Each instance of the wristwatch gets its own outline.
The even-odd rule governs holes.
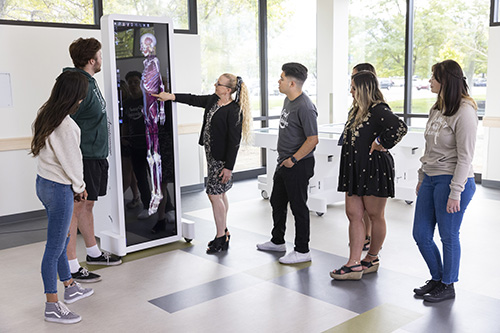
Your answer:
[[[291,161],[295,164],[297,164],[298,160],[292,155],[291,157]]]

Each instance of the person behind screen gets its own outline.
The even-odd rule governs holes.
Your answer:
[[[76,252],[76,243],[77,229],[81,232],[86,248],[86,258],[87,264],[98,265],[117,265],[122,263],[121,258],[100,250],[95,239],[93,210],[94,204],[98,197],[106,195],[109,165],[107,160],[108,152],[108,127],[105,101],[93,76],[101,71],[102,59],[101,43],[94,38],[83,39],[79,38],[70,45],[69,52],[75,68],[63,68],[64,72],[69,71],[81,73],[87,78],[88,84],[87,94],[76,113],[71,116],[80,128],[81,132],[81,139],[80,148],[82,152],[84,169],[84,178],[88,195],[87,200],[75,203],[70,228],[70,241],[67,248],[67,254],[73,278],[79,282],[96,282],[101,280],[100,275],[89,271],[85,268],[80,266]]]
[[[141,88],[141,81],[142,73],[138,71],[131,71],[126,74],[125,78],[128,86],[129,98],[125,99],[123,103],[123,112],[122,137],[126,143],[121,145],[125,147],[130,160],[130,167],[129,171],[133,174],[128,175],[124,172],[124,180],[127,175],[130,180],[135,178],[140,196],[139,200],[134,196],[133,200],[127,204],[127,208],[134,208],[136,203],[142,207],[141,212],[137,215],[138,219],[146,219],[149,217],[148,210],[151,198],[151,190],[148,178],[147,147],[147,143],[145,135],[146,132],[143,112],[144,102],[143,92]],[[127,183],[132,185],[131,181]],[[124,186],[124,192],[127,187]]]
[[[240,77],[227,73],[221,75],[215,83],[215,93],[211,95],[175,94],[164,92],[152,95],[162,101],[173,101],[205,108],[202,128],[198,144],[204,146],[206,154],[208,167],[207,186],[206,191],[212,206],[217,231],[216,236],[208,245],[207,252],[209,254],[220,252],[228,248],[230,235],[227,229],[227,214],[229,207],[226,193],[232,186],[232,173],[242,137],[245,142],[250,141],[252,119],[247,86]]]
[[[384,214],[387,197],[394,197],[394,162],[392,156],[387,150],[396,145],[407,132],[407,125],[393,113],[385,102],[379,87],[378,80],[374,73],[366,71],[360,71],[352,76],[351,85],[351,93],[353,97],[353,104],[343,131],[343,142],[341,156],[338,186],[338,191],[345,192],[345,204],[346,214],[349,220],[350,255],[347,263],[340,268],[329,273],[331,277],[338,280],[360,280],[363,274],[377,271],[379,266],[378,252],[382,246],[386,233],[386,224]],[[362,261],[361,259],[365,230],[362,218],[366,209],[373,224],[370,250]]]
[[[69,239],[69,230],[74,202],[84,201],[87,196],[83,174],[83,168],[82,155],[79,147],[80,143],[80,130],[78,126],[69,115],[75,113],[87,93],[88,81],[83,74],[76,72],[64,72],[58,77],[47,102],[41,107],[33,124],[33,138],[31,144],[31,153],[37,160],[36,194],[46,209],[48,219],[47,234],[47,240],[41,266],[41,273],[46,297],[45,314],[45,321],[68,324],[80,322],[81,318],[78,314],[72,312],[62,303],[58,300],[57,289],[57,276],[65,287],[64,302],[72,303],[78,300],[93,295],[93,289],[83,288],[72,278],[66,253],[66,249]]]
[[[120,129],[121,139],[120,143],[121,147],[121,160],[123,179],[122,183],[124,194],[130,187],[133,197],[134,198],[125,205],[129,210],[139,206],[141,200],[136,178],[133,172],[133,170],[130,153],[130,143],[127,135],[123,132],[128,130],[122,125],[126,120],[124,116],[124,101],[130,98],[130,93],[128,85],[125,80],[120,80],[118,88],[118,101],[120,112]]]
[[[418,171],[419,179],[416,189],[417,194],[413,230],[413,236],[432,276],[423,286],[413,290],[417,296],[423,296],[424,301],[437,302],[455,298],[454,282],[458,282],[461,249],[459,236],[460,228],[465,211],[474,194],[476,189],[472,164],[475,147],[478,120],[476,103],[469,95],[465,76],[459,64],[451,59],[433,65],[430,83],[431,91],[437,94],[437,99],[430,111],[424,135],[426,143],[424,153],[420,160],[423,164]],[[433,239],[436,224],[437,224],[443,248],[443,259]]]

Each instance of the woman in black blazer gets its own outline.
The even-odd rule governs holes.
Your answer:
[[[248,141],[251,134],[251,125],[252,119],[250,107],[248,89],[240,77],[226,73],[220,76],[215,84],[215,93],[210,95],[174,94],[163,92],[151,95],[162,101],[173,101],[204,108],[205,109],[202,127],[199,140],[199,144],[205,148],[208,167],[207,186],[206,191],[211,202],[217,230],[215,239],[208,244],[207,253],[209,254],[227,250],[229,242],[230,235],[227,229],[227,212],[229,207],[226,193],[232,186],[232,173],[241,139]]]

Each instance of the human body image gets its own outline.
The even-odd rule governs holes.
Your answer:
[[[225,73],[220,76],[215,84],[215,94],[209,95],[173,94],[164,92],[151,95],[162,101],[173,101],[199,107],[203,107],[205,110],[202,128],[199,140],[199,144],[205,148],[208,174],[207,179],[206,192],[211,203],[216,226],[216,237],[208,244],[207,253],[211,254],[227,250],[230,236],[227,226],[227,216],[229,205],[226,193],[232,186],[232,173],[242,137],[244,141],[248,141],[251,134],[251,123],[252,119],[249,101],[248,89],[242,79],[232,74]]]
[[[44,206],[48,217],[47,240],[41,266],[41,273],[46,297],[45,314],[45,321],[68,324],[80,322],[81,318],[78,314],[72,312],[62,303],[58,300],[57,289],[57,276],[65,287],[64,302],[71,303],[94,294],[93,290],[88,288],[82,288],[78,283],[73,281],[66,254],[66,249],[69,238],[68,234],[73,210],[73,202],[85,201],[87,194],[83,177],[83,167],[82,156],[79,148],[80,142],[80,129],[69,115],[76,111],[87,92],[87,80],[82,74],[75,72],[65,72],[58,77],[49,99],[40,109],[33,126],[33,139],[31,145],[31,152],[37,159],[37,168],[36,191],[38,197]]]
[[[458,281],[458,277],[461,251],[459,233],[465,211],[476,190],[472,163],[475,147],[478,120],[476,102],[469,96],[467,83],[460,65],[452,60],[446,60],[432,66],[431,91],[437,94],[437,100],[430,112],[424,135],[426,144],[424,154],[421,159],[422,165],[419,171],[419,181],[416,189],[417,197],[413,229],[413,236],[431,274],[431,278],[422,287],[414,289],[414,293],[429,302],[438,302],[455,297],[454,283]],[[433,239],[436,224],[443,244],[442,256]]]
[[[360,280],[363,274],[377,271],[379,264],[378,253],[386,236],[386,224],[384,214],[387,197],[394,197],[394,162],[392,156],[387,150],[396,145],[407,132],[407,125],[393,113],[385,102],[377,81],[377,77],[370,71],[360,71],[352,76],[351,85],[351,93],[353,97],[353,105],[344,128],[338,186],[338,190],[345,193],[345,204],[346,214],[349,220],[350,255],[347,263],[340,268],[329,273],[332,278],[340,280]],[[363,215],[366,210],[372,223],[372,232],[370,250],[362,261],[361,257],[365,235]]]
[[[87,254],[86,258],[87,264],[100,265],[114,265],[121,264],[121,258],[115,256],[108,253],[104,253],[99,249],[95,238],[94,227],[93,207],[99,196],[105,196],[108,178],[108,133],[106,109],[105,101],[93,76],[101,70],[102,61],[101,48],[101,43],[93,38],[84,39],[80,38],[76,40],[71,44],[69,49],[75,68],[65,68],[64,72],[70,71],[83,74],[88,79],[88,91],[76,113],[71,116],[81,130],[81,140],[80,147],[83,157],[84,179],[88,196],[86,201],[75,202],[70,229],[70,239],[67,250],[67,254],[72,275],[75,280],[81,282],[96,282],[101,279],[100,275],[89,271],[85,268],[80,266],[76,253],[76,244],[77,230],[80,230],[84,240]]]
[[[151,193],[151,197],[147,214],[152,215],[156,213],[163,196],[161,188],[162,178],[162,160],[160,152],[158,133],[158,122],[162,125],[165,123],[164,101],[159,101],[151,95],[164,91],[164,87],[160,70],[160,65],[159,60],[156,56],[156,37],[150,33],[146,33],[140,38],[141,51],[146,58],[143,63],[144,67],[141,80],[141,87],[143,91],[144,105],[143,109],[146,133],[147,149],[147,161],[149,165],[149,172],[152,186]]]
[[[303,93],[302,88],[307,76],[307,68],[300,63],[287,63],[282,66],[282,71],[279,82],[279,92],[286,94],[280,120],[277,149],[278,153],[278,164],[273,179],[273,186],[270,201],[272,208],[273,226],[271,240],[257,245],[257,249],[264,251],[273,251],[282,252],[286,251],[285,236],[287,212],[289,203],[295,220],[295,249],[279,259],[281,264],[292,264],[311,261],[309,246],[310,230],[310,218],[307,204],[309,179],[313,176],[315,163],[314,150],[318,142],[317,110],[307,95]]]

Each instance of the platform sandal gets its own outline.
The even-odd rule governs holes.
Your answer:
[[[227,237],[227,242],[228,244],[231,236],[232,235],[230,235],[228,230],[226,227],[225,232],[225,233]],[[207,246],[210,247],[212,243],[215,239],[216,238],[215,236],[214,240],[208,242]]]
[[[352,268],[354,268],[361,267],[361,263],[356,265],[350,266],[345,266],[345,265],[338,269],[332,270],[334,271],[330,272],[330,276],[334,279],[339,280],[359,280],[361,279],[363,274],[363,270],[357,271],[352,270]],[[340,273],[343,271],[345,273]]]
[[[370,236],[366,236],[362,251],[367,251],[369,250],[371,241],[371,237]]]
[[[361,265],[366,268],[363,269],[364,274],[368,274],[370,273],[377,272],[379,267],[380,261],[378,257],[378,253],[377,255],[373,255],[369,253],[368,252],[368,256],[376,258],[375,260],[371,261],[361,261]]]
[[[227,250],[228,248],[227,235],[222,236],[214,239],[211,245],[207,248],[206,253],[208,254],[212,254],[221,252]]]

